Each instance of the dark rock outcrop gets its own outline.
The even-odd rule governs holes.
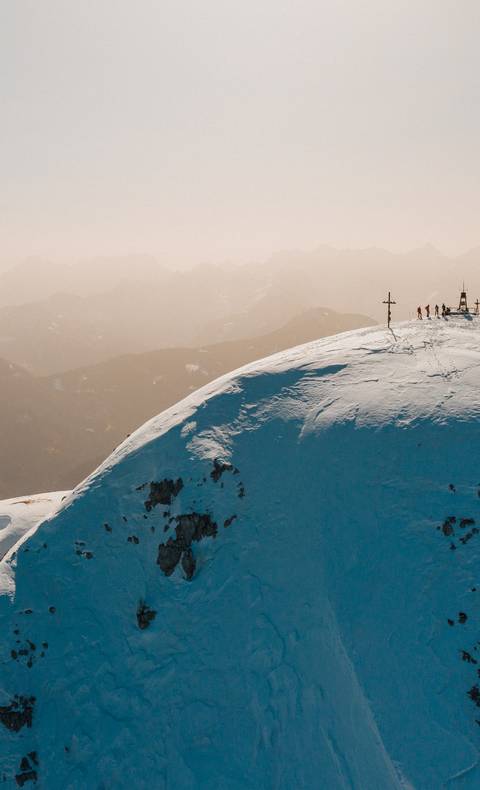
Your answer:
[[[180,477],[176,481],[166,478],[158,482],[150,482],[150,496],[145,502],[145,508],[149,513],[157,504],[170,505],[172,501],[179,493],[182,489],[184,484]]]
[[[227,462],[221,462],[215,459],[213,463],[213,468],[210,474],[210,476],[214,482],[218,482],[224,472],[229,471],[233,471],[233,465]]]
[[[170,576],[182,558],[182,566],[189,581],[194,573],[196,564],[191,547],[192,543],[201,541],[204,537],[216,537],[218,530],[217,524],[208,513],[203,514],[195,513],[183,514],[175,517],[176,525],[175,532],[177,537],[168,539],[166,543],[159,545],[157,562],[166,576]]]
[[[192,579],[196,568],[196,561],[193,555],[192,549],[188,548],[187,550],[183,552],[181,563],[182,563],[182,569],[184,570],[186,578],[189,582]]]
[[[19,773],[15,775],[16,784],[21,787],[27,782],[31,781],[36,782],[38,777],[38,774],[34,766],[38,766],[38,759],[36,751],[32,751],[27,756],[22,758],[20,765]]]
[[[157,612],[149,607],[142,601],[139,605],[137,609],[137,620],[138,626],[141,630],[145,630],[152,623],[156,616]]]
[[[9,706],[0,706],[0,722],[8,729],[15,732],[20,731],[24,726],[31,727],[32,723],[35,700],[33,696],[28,697],[15,695]]]

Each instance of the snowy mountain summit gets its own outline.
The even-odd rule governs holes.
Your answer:
[[[359,790],[480,788],[480,472],[477,443],[480,437],[480,319],[458,318],[393,325],[395,335],[380,327],[355,331],[299,347],[243,368],[207,386],[136,431],[49,519],[14,546],[0,564],[0,686],[0,776],[6,787],[39,787],[51,790],[110,788],[205,790]]]

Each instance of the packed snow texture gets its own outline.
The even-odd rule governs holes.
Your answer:
[[[416,322],[354,332],[302,346],[243,368],[198,391],[136,432],[48,519],[0,563],[0,656],[1,660],[0,737],[1,771],[7,788],[34,782],[49,790],[92,788],[179,788],[183,790],[412,789],[479,788],[480,698],[480,471],[477,454],[480,407],[480,324],[475,318]]]
[[[57,510],[62,500],[71,492],[54,492],[46,494],[39,494],[0,501],[0,560],[7,552],[22,537],[47,517]]]

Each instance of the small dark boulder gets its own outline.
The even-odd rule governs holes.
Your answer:
[[[470,540],[471,540],[474,535],[479,533],[479,529],[477,527],[473,527],[470,531],[465,534],[464,536],[460,537],[460,541],[464,546]]]
[[[37,771],[31,766],[30,758],[34,764],[38,766],[37,752],[30,752],[28,757],[23,757],[20,764],[19,773],[15,777],[16,783],[20,788],[27,782],[31,781],[36,782],[38,777]]]
[[[142,601],[139,605],[137,609],[137,620],[138,626],[141,630],[145,630],[151,623],[155,619],[157,612],[149,607]]]
[[[480,689],[478,685],[474,685],[467,693],[471,700],[479,707],[480,707]]]
[[[446,536],[450,536],[454,533],[453,526],[455,522],[455,517],[448,517],[444,522],[442,526],[442,530],[444,535]]]

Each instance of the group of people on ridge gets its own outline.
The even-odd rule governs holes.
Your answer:
[[[441,316],[444,317],[450,313],[450,308],[446,307],[446,305],[442,302],[441,311]],[[417,318],[422,321],[423,318],[421,305],[417,309]],[[425,309],[426,318],[430,320],[430,305],[426,305],[424,309]],[[440,309],[437,303],[434,308],[435,313],[435,317],[440,318]]]

